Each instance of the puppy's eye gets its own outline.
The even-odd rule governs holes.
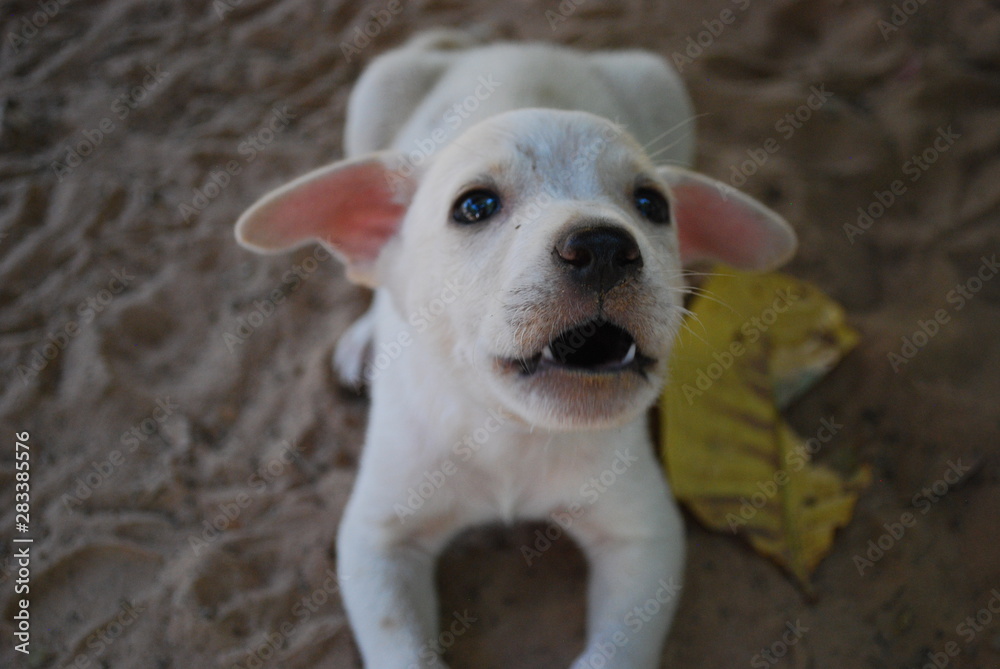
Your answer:
[[[634,194],[634,199],[636,208],[643,217],[653,223],[662,224],[670,223],[671,214],[669,204],[661,193],[653,188],[645,187],[639,187]]]
[[[461,224],[473,224],[486,220],[498,212],[501,208],[501,202],[498,194],[486,189],[476,189],[468,192],[460,196],[453,207],[452,216],[453,220]]]

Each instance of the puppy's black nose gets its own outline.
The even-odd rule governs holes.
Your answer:
[[[606,225],[575,229],[556,245],[555,253],[560,261],[566,265],[575,280],[585,287],[600,293],[609,291],[637,273],[644,266],[637,242],[631,234],[623,229]]]

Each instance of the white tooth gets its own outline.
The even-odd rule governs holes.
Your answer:
[[[555,360],[554,355],[549,344],[542,351],[542,360],[553,361]]]
[[[630,348],[621,362],[622,365],[627,365],[634,361],[636,355],[637,349],[636,344],[633,342],[630,347]]]

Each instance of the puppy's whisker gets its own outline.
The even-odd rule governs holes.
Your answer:
[[[702,288],[696,287],[692,287],[688,294],[716,303],[724,307],[734,314],[742,318],[746,316],[740,312],[727,302],[715,296],[715,294]]]
[[[703,342],[707,344],[706,340],[692,329],[691,324],[695,323],[700,326],[703,333],[707,335],[708,330],[698,315],[688,310],[684,317],[681,321],[681,325],[693,335]]]
[[[647,150],[654,144],[664,138],[684,128],[692,123],[699,118],[704,117],[709,115],[709,113],[701,113],[687,118],[681,121],[643,145],[643,149]]]
[[[652,159],[661,154],[669,150],[686,139],[682,137],[667,145],[661,148],[654,152],[651,152],[647,154],[650,159]]]
[[[687,269],[684,269],[680,272],[686,277],[730,277],[733,275],[724,273],[716,272],[700,272]]]
[[[686,319],[682,323],[683,329],[690,333],[694,337],[696,338],[705,345],[709,347],[709,343],[704,337],[697,333],[691,328]]]

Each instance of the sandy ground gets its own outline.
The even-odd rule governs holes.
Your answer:
[[[996,2],[848,1],[567,2],[234,0],[212,2],[16,0],[4,3],[0,68],[0,537],[0,666],[145,668],[360,667],[333,579],[336,526],[354,476],[367,410],[367,399],[337,386],[328,363],[333,344],[369,297],[347,283],[337,263],[303,252],[265,259],[238,249],[231,227],[241,210],[274,185],[340,156],[346,95],[365,63],[423,27],[479,23],[500,35],[595,47],[644,47],[678,60],[700,111],[699,168],[763,199],[793,221],[803,244],[789,272],[814,282],[845,305],[864,338],[860,347],[789,415],[804,436],[816,435],[823,418],[842,425],[819,457],[838,467],[870,462],[876,477],[807,594],[735,538],[707,533],[690,519],[687,582],[663,667],[1000,668],[1000,459],[1000,278],[991,262],[1000,247],[1000,9]],[[518,550],[535,528],[479,530],[458,540],[441,562],[442,621],[463,619],[458,636],[442,638],[454,668],[564,667],[582,645],[584,561],[573,546],[562,540],[528,568]],[[30,538],[30,656],[13,651],[13,617],[20,611],[15,536]],[[15,532],[16,434],[27,431],[31,457],[29,533]],[[389,5],[396,11],[367,43],[355,43],[356,31]]]

